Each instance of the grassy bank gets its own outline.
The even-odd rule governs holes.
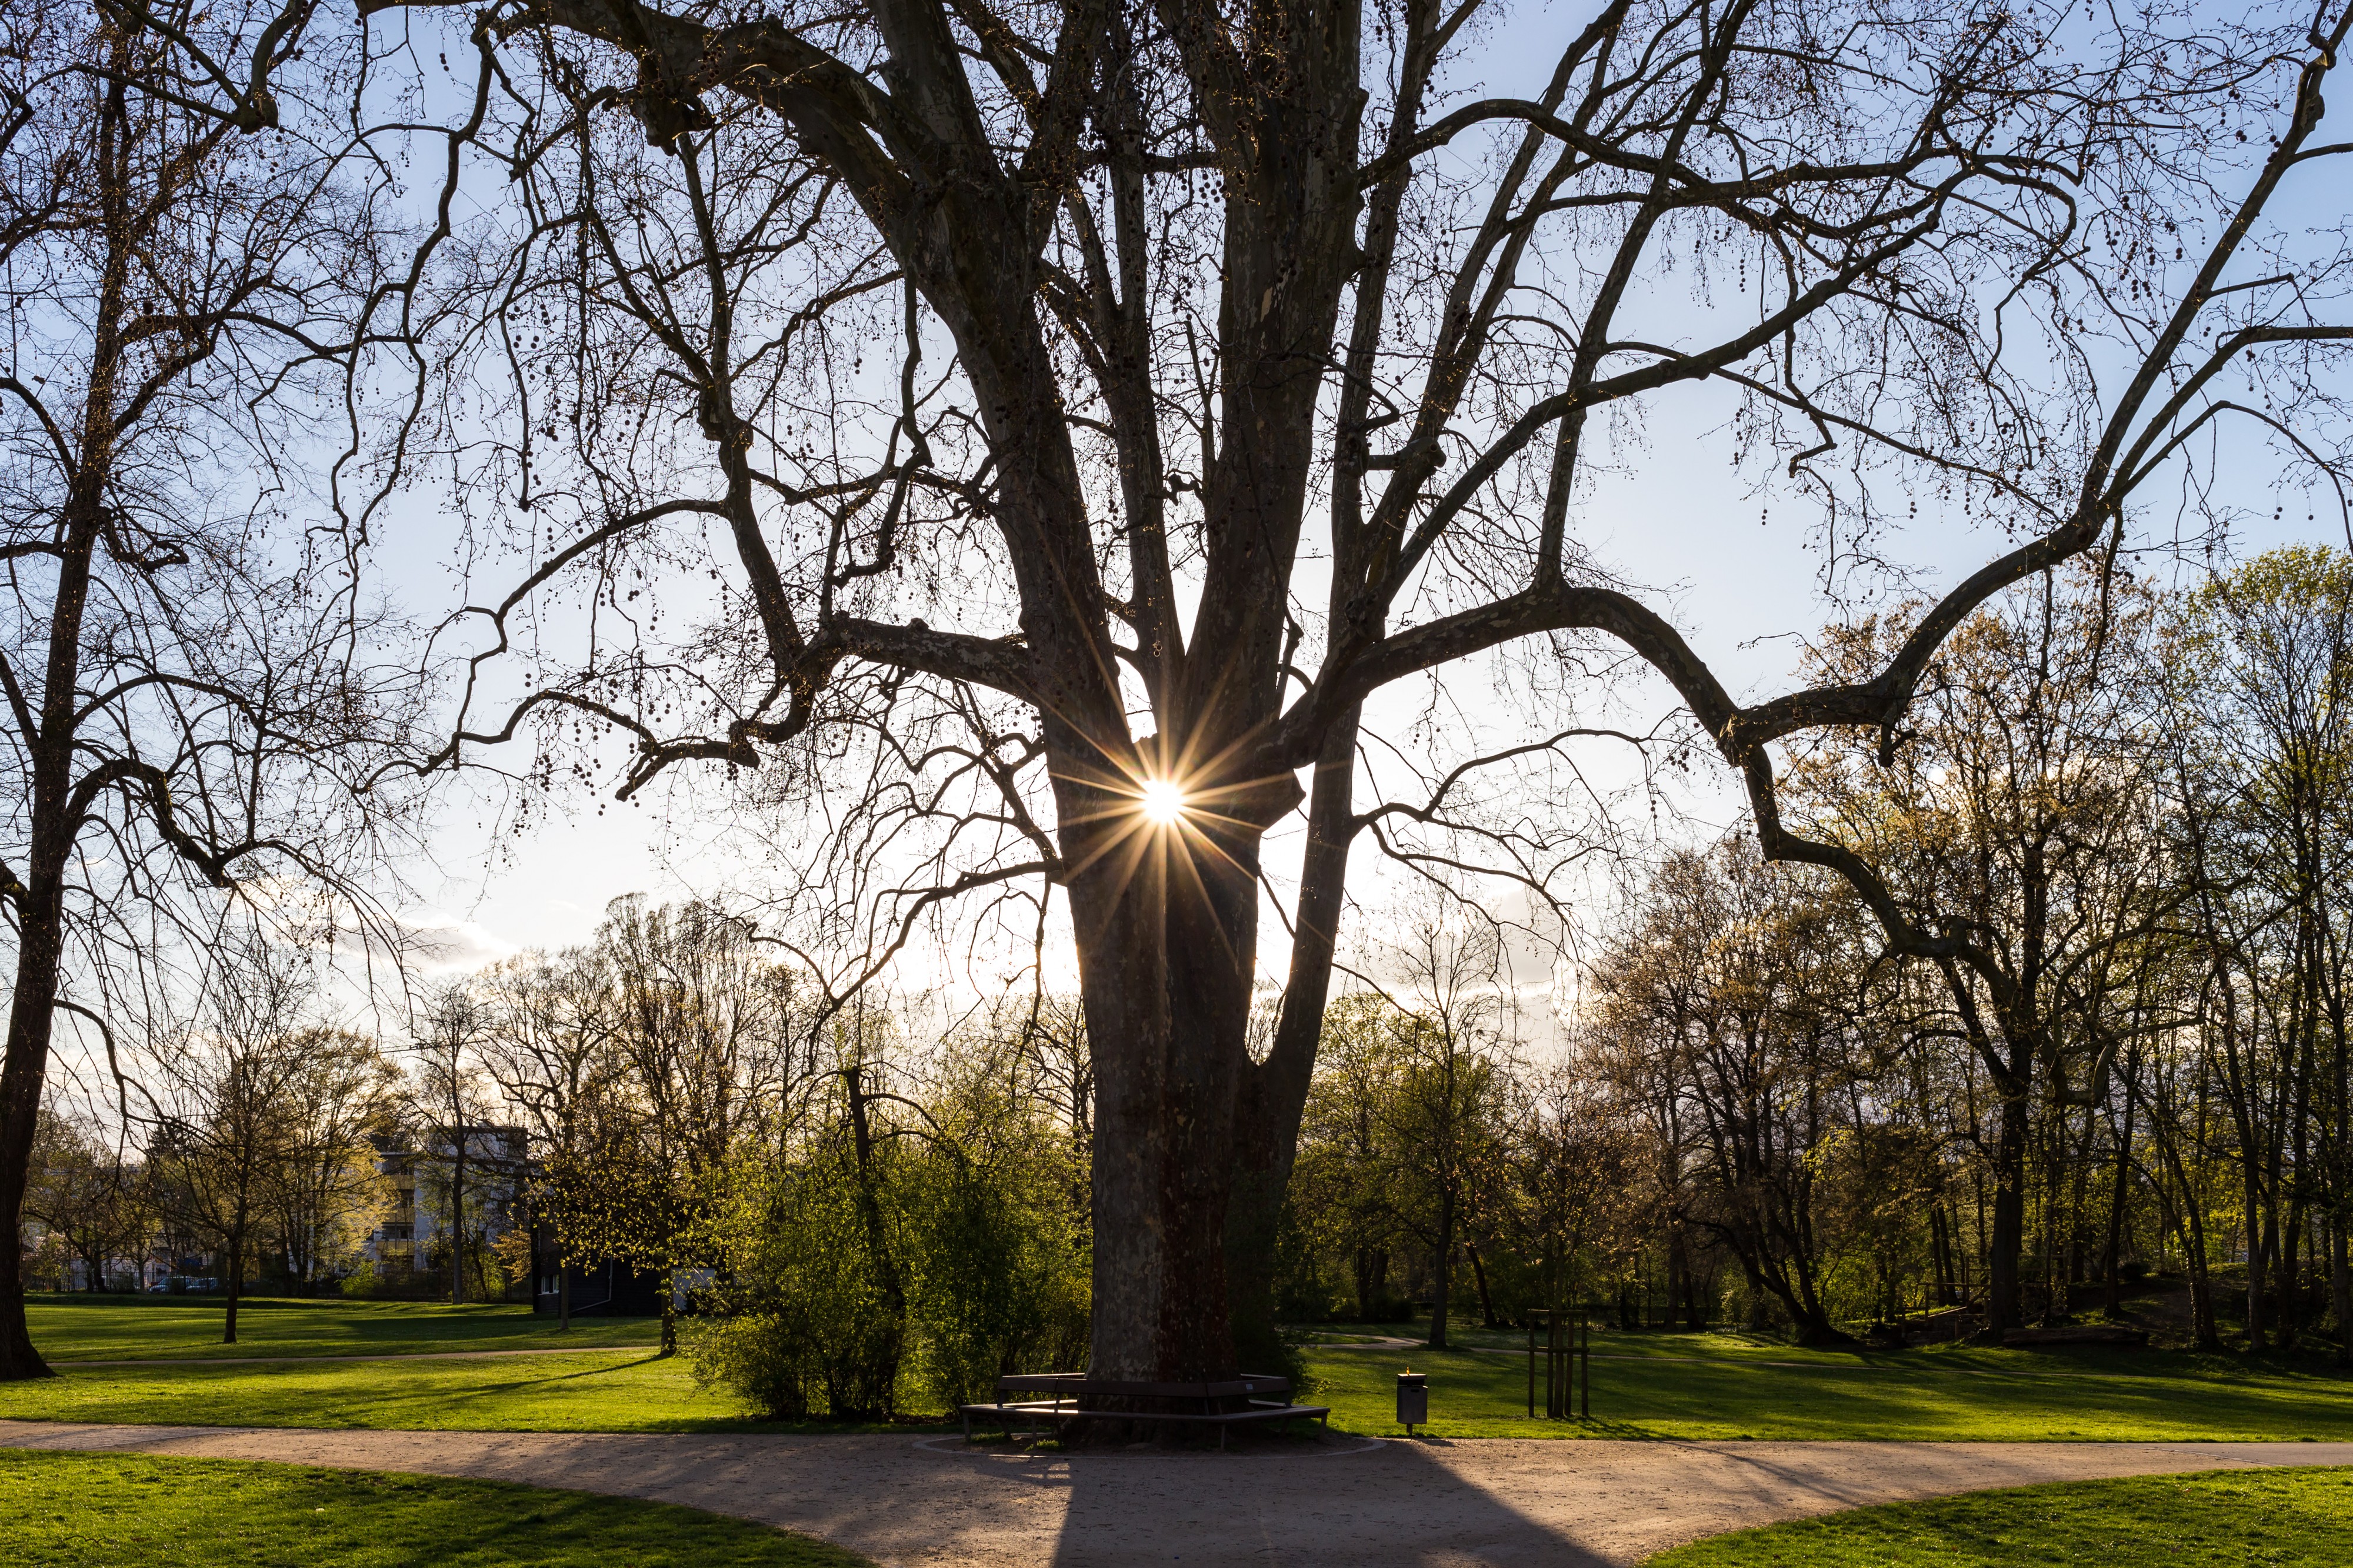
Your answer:
[[[2050,1485],[1859,1510],[1712,1538],[1650,1558],[1644,1568],[2015,1568],[2094,1563],[2109,1568],[2241,1568],[2259,1563],[2279,1568],[2318,1568],[2353,1563],[2353,1470],[2223,1471]]]
[[[1390,1434],[1396,1373],[1408,1367],[1429,1373],[1433,1436],[1719,1439],[2161,1440],[2353,1440],[2353,1384],[2331,1362],[2159,1352],[2021,1352],[1956,1347],[1903,1352],[1803,1351],[1718,1334],[1597,1333],[1590,1423],[1528,1420],[1525,1360],[1472,1347],[1442,1352],[1366,1345],[1371,1328],[1349,1333],[1353,1343],[1309,1347],[1308,1365],[1338,1428]],[[583,1321],[568,1341],[519,1309],[379,1302],[292,1302],[253,1312],[250,1342],[229,1348],[193,1344],[208,1361],[174,1366],[218,1311],[179,1305],[79,1306],[47,1301],[36,1307],[36,1337],[65,1375],[0,1388],[0,1418],[368,1428],[576,1431],[765,1430],[723,1392],[697,1388],[689,1358],[652,1355],[650,1322]],[[554,1342],[567,1353],[453,1360],[336,1361],[325,1357],[446,1350],[536,1349]],[[146,1364],[104,1367],[72,1363],[118,1356]],[[1473,1340],[1499,1347],[1508,1336],[1480,1332]]]
[[[2353,1384],[2327,1363],[2132,1351],[2027,1352],[1955,1347],[1893,1352],[1797,1351],[1716,1335],[1596,1335],[1589,1423],[1528,1420],[1525,1358],[1471,1350],[1310,1349],[1319,1402],[1334,1406],[1334,1425],[1377,1434],[1393,1431],[1395,1374],[1409,1367],[1430,1377],[1430,1433],[1440,1437],[1593,1436],[1691,1439],[2128,1440],[2353,1440]]]
[[[527,1306],[501,1304],[454,1307],[435,1303],[372,1300],[251,1299],[240,1302],[238,1344],[220,1343],[225,1310],[217,1297],[117,1298],[49,1294],[28,1299],[28,1317],[35,1342],[52,1362],[121,1359],[234,1358],[264,1355],[345,1355],[549,1348],[591,1348],[650,1345],[658,1339],[658,1323],[649,1319],[579,1318],[567,1331],[557,1332],[553,1318],[534,1316]]]
[[[744,1428],[749,1425],[726,1395],[699,1391],[682,1358],[659,1358],[649,1350],[617,1350],[562,1355],[468,1360],[236,1363],[70,1370],[54,1380],[0,1385],[0,1418],[128,1423],[354,1428],[551,1431],[684,1431]]]
[[[309,1568],[871,1568],[860,1556],[808,1538],[681,1507],[493,1483],[254,1463],[0,1450],[0,1535],[10,1563],[26,1568],[194,1568],[301,1563]]]

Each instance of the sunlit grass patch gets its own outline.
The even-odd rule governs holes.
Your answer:
[[[259,1463],[0,1449],[0,1538],[8,1562],[23,1568],[207,1568],[300,1563],[308,1568],[867,1568],[867,1560],[825,1542],[688,1508],[498,1483]]]
[[[1857,1510],[1715,1537],[1651,1557],[1644,1568],[2030,1568],[2033,1565],[2094,1564],[2107,1568],[2242,1568],[2255,1564],[2298,1568],[2353,1563],[2353,1469],[2229,1470],[2046,1485]]]

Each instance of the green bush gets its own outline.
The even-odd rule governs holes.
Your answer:
[[[919,1127],[878,1130],[862,1162],[846,1126],[807,1143],[779,1163],[745,1162],[729,1169],[712,1203],[712,1255],[724,1261],[690,1342],[699,1379],[723,1387],[774,1419],[888,1419],[910,1404],[938,1410],[981,1398],[1004,1372],[1074,1369],[1084,1362],[1089,1309],[1086,1254],[1072,1217],[1073,1169],[1050,1135],[980,1093],[949,1093]]]
[[[890,1154],[878,1159],[871,1200],[846,1150],[821,1149],[777,1171],[734,1170],[718,1206],[720,1238],[732,1267],[707,1297],[708,1316],[690,1336],[699,1379],[725,1387],[772,1418],[796,1420],[819,1415],[858,1419],[886,1418],[893,1413],[903,1332],[903,1289],[890,1241],[899,1219]]]
[[[1076,1368],[1085,1357],[1089,1306],[1085,1258],[1075,1249],[1050,1207],[1039,1205],[1015,1172],[982,1167],[938,1152],[912,1174],[915,1199],[908,1237],[916,1265],[911,1310],[916,1386],[932,1403],[949,1408],[991,1394],[997,1376],[1008,1372]]]

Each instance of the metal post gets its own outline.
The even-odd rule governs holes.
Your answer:
[[[1566,1369],[1562,1358],[1563,1336],[1565,1326],[1562,1314],[1556,1311],[1548,1342],[1548,1358],[1553,1375],[1553,1387],[1547,1413],[1552,1419],[1561,1419],[1565,1413],[1565,1394],[1567,1384],[1564,1373]]]
[[[1533,1420],[1535,1414],[1535,1312],[1530,1311],[1527,1321],[1527,1405],[1529,1417]]]
[[[1580,1391],[1580,1420],[1590,1420],[1590,1321],[1586,1315],[1580,1314],[1579,1321],[1583,1347]]]
[[[1563,1321],[1561,1312],[1556,1310],[1548,1315],[1546,1349],[1547,1376],[1546,1416],[1550,1419],[1560,1419],[1564,1415],[1564,1400],[1567,1384],[1563,1359]]]

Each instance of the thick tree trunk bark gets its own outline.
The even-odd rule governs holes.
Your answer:
[[[29,1183],[29,1163],[42,1096],[58,984],[61,922],[61,880],[37,874],[34,879],[39,913],[28,907],[19,934],[19,955],[5,1058],[0,1060],[0,1221],[6,1228],[0,1239],[0,1381],[51,1376],[50,1369],[32,1344],[25,1309],[22,1235],[23,1205]]]
[[[1178,952],[1207,934],[1164,897],[1165,868],[1153,868],[1126,890],[1098,901],[1073,890],[1078,923],[1095,926],[1095,940],[1081,942],[1081,969],[1099,1102],[1091,1198],[1096,1216],[1090,1373],[1103,1379],[1167,1382],[1219,1380],[1239,1371],[1229,1315],[1225,1225],[1232,1186],[1235,1099],[1246,1058],[1247,996],[1234,972],[1248,973],[1232,954]]]
[[[1241,1357],[1282,1357],[1271,1310],[1273,1242],[1320,1027],[1322,984],[1294,986],[1300,1008],[1287,1011],[1266,1062],[1253,1066],[1247,1043],[1256,964],[1260,843],[1264,827],[1300,802],[1291,777],[1223,779],[1206,770],[1183,781],[1201,804],[1176,826],[1151,826],[1118,791],[1066,788],[1064,820],[1091,824],[1064,851],[1091,868],[1069,883],[1097,1095],[1092,1180],[1094,1303],[1090,1370],[1098,1378],[1166,1382],[1219,1380],[1245,1370]],[[1323,914],[1311,910],[1299,939],[1312,943]],[[1235,1297],[1246,1300],[1245,1335],[1236,1335]],[[1324,894],[1335,922],[1339,889]]]

